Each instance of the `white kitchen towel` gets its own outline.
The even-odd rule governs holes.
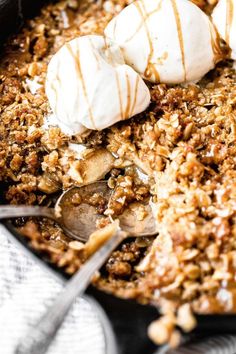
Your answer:
[[[20,339],[25,337],[29,329],[46,310],[60,292],[63,286],[60,281],[53,277],[46,269],[42,269],[33,259],[23,253],[22,249],[8,240],[6,229],[0,225],[0,354],[13,354],[17,344]],[[105,354],[105,341],[102,326],[97,313],[88,301],[82,298],[78,298],[70,311],[47,352],[47,354]]]

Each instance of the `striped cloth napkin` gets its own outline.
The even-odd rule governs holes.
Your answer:
[[[41,269],[39,265],[33,260],[23,253],[16,245],[9,241],[6,229],[0,224],[0,354],[13,354],[17,344],[20,339],[25,337],[28,331],[37,321],[50,305],[62,289],[63,285],[60,280],[56,279],[45,269]],[[105,354],[105,342],[103,330],[98,315],[91,304],[86,300],[82,298],[78,298],[70,311],[47,352],[47,354]]]

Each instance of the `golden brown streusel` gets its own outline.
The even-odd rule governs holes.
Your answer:
[[[85,143],[92,152],[104,147],[117,158],[108,177],[108,184],[114,191],[105,215],[118,215],[129,202],[144,200],[151,193],[153,197],[153,205],[159,225],[159,234],[156,239],[146,238],[125,242],[111,255],[100,276],[94,280],[95,286],[124,298],[135,298],[144,303],[150,302],[159,305],[164,317],[150,327],[150,334],[156,342],[160,343],[168,339],[174,343],[178,341],[179,333],[171,331],[177,323],[187,331],[195,325],[191,312],[206,313],[235,312],[236,308],[236,136],[236,74],[230,61],[222,62],[197,85],[178,86],[150,85],[152,101],[147,111],[126,122],[122,122],[102,132],[90,132],[84,137],[67,137],[56,127],[43,128],[44,117],[51,113],[44,90],[44,82],[48,63],[53,54],[67,41],[77,36],[87,34],[101,34],[108,21],[131,1],[120,0],[92,1],[81,4],[77,1],[66,0],[43,8],[39,16],[29,21],[21,33],[9,39],[1,56],[0,67],[0,180],[7,185],[5,197],[8,202],[15,204],[36,204],[53,205],[54,199],[50,196],[75,184],[83,184],[83,176],[73,173],[70,169],[76,161],[75,156],[68,147],[69,143]],[[82,246],[68,239],[57,226],[50,221],[35,222],[31,220],[25,223],[18,219],[17,225],[29,239],[32,246],[45,254],[51,261],[69,273],[75,272],[81,265]],[[192,0],[209,15],[218,0]],[[150,176],[148,182],[140,171]],[[104,218],[100,226],[107,224]]]

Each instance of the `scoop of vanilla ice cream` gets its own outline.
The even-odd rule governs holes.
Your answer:
[[[131,66],[146,79],[155,82],[174,84],[188,82],[195,82],[199,80],[210,70],[214,68],[216,62],[220,60],[221,52],[218,41],[217,33],[208,16],[189,0],[139,0],[132,3],[123,10],[120,14],[110,21],[105,30],[105,35],[108,41],[111,40],[120,46],[125,59],[126,64]]]
[[[141,112],[146,109],[150,102],[150,94],[148,88],[140,76],[130,67],[125,64],[121,51],[117,45],[107,45],[103,36],[90,35],[77,38],[65,44],[53,57],[48,66],[46,85],[46,93],[53,112],[56,116],[60,127],[66,134],[80,134],[86,129],[101,130],[110,126],[117,122],[131,117]]]
[[[217,29],[220,35],[225,41],[231,49],[231,57],[232,59],[236,59],[236,4],[235,0],[220,0],[217,5],[214,9],[212,15],[213,22]]]

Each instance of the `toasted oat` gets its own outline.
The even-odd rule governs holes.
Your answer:
[[[222,62],[197,85],[191,84],[183,86],[150,85],[152,103],[147,111],[128,121],[119,123],[103,132],[88,132],[82,137],[67,137],[56,127],[45,127],[44,122],[50,111],[44,88],[47,65],[51,57],[65,42],[79,35],[102,33],[109,20],[131,1],[115,0],[82,3],[72,0],[61,1],[45,6],[39,16],[29,21],[19,34],[8,39],[0,61],[0,181],[5,182],[6,188],[5,198],[12,204],[44,204],[53,206],[54,200],[49,195],[77,184],[83,184],[86,173],[81,162],[69,148],[70,143],[82,143],[92,152],[105,149],[109,162],[100,177],[108,172],[109,184],[113,192],[105,214],[115,216],[122,212],[129,203],[143,201],[152,194],[153,206],[159,227],[159,235],[155,238],[128,241],[124,243],[112,254],[105,267],[106,271],[94,280],[94,284],[99,288],[124,298],[135,298],[144,303],[151,302],[159,306],[166,317],[150,326],[149,334],[156,343],[162,343],[168,340],[174,344],[178,342],[178,334],[173,331],[176,322],[187,331],[196,324],[191,311],[198,313],[236,312],[236,146],[236,73],[230,61]],[[23,225],[20,219],[16,223],[36,249],[47,255],[51,261],[72,275],[82,264],[81,253],[82,246],[71,242],[52,221],[44,220],[40,222],[29,221]],[[192,0],[209,14],[217,0]],[[106,226],[108,218],[102,220],[100,226]],[[141,209],[139,219],[144,216]]]

